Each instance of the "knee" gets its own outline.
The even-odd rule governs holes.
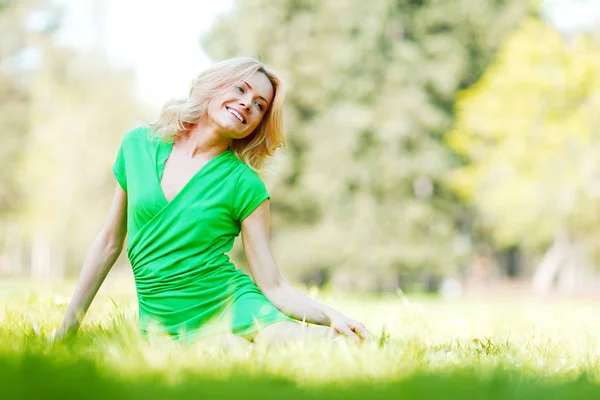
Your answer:
[[[342,336],[331,328],[322,326],[314,326],[308,327],[302,324],[288,321],[283,321],[265,327],[258,332],[254,338],[254,343],[265,343],[269,345],[293,341],[318,340],[336,339]]]
[[[268,344],[268,345],[303,339],[305,336],[307,328],[299,323],[288,321],[282,321],[264,327],[258,331],[254,338],[253,342],[257,344]]]
[[[312,326],[307,331],[307,335],[312,338],[319,339],[335,339],[342,336],[333,329],[329,327],[323,326]]]

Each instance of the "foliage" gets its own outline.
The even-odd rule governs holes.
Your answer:
[[[596,249],[600,219],[598,200],[600,193],[600,167],[597,156],[600,150],[600,119],[597,111],[600,106],[600,43],[592,37],[580,36],[567,42],[549,26],[531,17],[518,28],[502,46],[494,63],[476,85],[462,93],[458,98],[456,123],[448,141],[450,146],[468,158],[469,164],[455,172],[452,181],[455,189],[466,199],[474,204],[480,212],[482,225],[489,228],[500,245],[520,244],[535,249],[548,245],[557,235],[564,235]]]
[[[30,31],[27,26],[27,17],[32,8],[39,8],[44,9],[47,5],[39,1],[21,1],[19,5],[9,2],[0,2],[0,27],[3,32],[11,32],[0,36],[0,127],[0,140],[2,144],[0,148],[0,170],[5,171],[13,169],[26,143],[29,126],[28,114],[30,101],[25,77],[26,73],[23,67],[24,59],[31,48],[31,42],[35,33]],[[19,199],[17,180],[14,174],[2,173],[0,177],[0,215],[5,214],[17,206]],[[46,40],[46,35],[42,33],[38,36],[38,40]]]
[[[78,269],[94,236],[101,228],[116,185],[111,169],[122,135],[133,126],[133,120],[138,111],[136,102],[133,97],[133,78],[129,72],[113,70],[103,59],[92,54],[76,54],[66,49],[50,48],[45,51],[40,68],[35,71],[31,92],[31,128],[28,146],[21,160],[17,174],[26,197],[19,210],[19,221],[33,239],[49,239],[52,247],[66,250],[67,262]]]
[[[10,2],[0,10],[0,26],[12,34],[0,36],[0,141],[0,169],[11,172],[0,175],[0,214],[3,218],[0,226],[0,246],[5,235],[9,239],[6,250],[0,247],[0,254],[22,251],[14,243],[28,242],[32,269],[41,263],[48,274],[59,275],[64,263],[71,269],[78,269],[95,234],[101,227],[116,184],[111,169],[121,137],[132,126],[140,108],[133,94],[133,77],[129,71],[116,70],[101,54],[59,46],[53,38],[61,25],[61,11],[50,2],[41,0]],[[22,235],[24,240],[12,238],[16,235]],[[19,270],[18,266],[8,266],[12,270]],[[18,256],[10,259],[23,259]]]
[[[454,93],[475,81],[504,35],[524,13],[527,1],[487,2],[464,0],[458,2],[381,0],[370,2],[358,1],[286,1],[248,0],[236,2],[233,13],[223,17],[203,40],[204,46],[215,60],[244,54],[259,57],[282,73],[288,86],[287,109],[288,148],[278,167],[280,171],[272,183],[276,233],[274,237],[275,248],[288,272],[311,268],[363,271],[370,275],[376,270],[384,276],[386,271],[409,273],[436,273],[455,270],[469,249],[467,234],[458,227],[465,212],[443,185],[443,178],[453,163],[453,156],[440,139],[452,121]]]

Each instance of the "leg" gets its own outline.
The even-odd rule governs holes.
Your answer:
[[[250,349],[253,347],[253,343],[242,337],[234,334],[217,334],[219,335],[210,336],[199,340],[198,343],[211,347],[215,346],[221,348],[239,351],[245,351]]]
[[[314,326],[308,327],[301,324],[289,321],[281,321],[269,325],[261,329],[254,337],[254,343],[270,345],[283,343],[293,341],[301,341],[309,339],[326,340],[333,340],[342,336],[330,328],[321,326]]]

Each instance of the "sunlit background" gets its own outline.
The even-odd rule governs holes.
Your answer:
[[[251,398],[351,399],[356,398],[586,400],[598,398],[600,379],[600,99],[600,0],[0,0],[0,399],[76,398],[80,399]],[[187,96],[192,79],[211,62],[235,56],[255,56],[280,72],[287,85],[285,116],[288,144],[263,175],[271,196],[273,253],[285,277],[300,291],[365,324],[371,339],[358,346],[344,342],[298,342],[286,347],[262,347],[225,336],[181,346],[171,342],[146,340],[139,333],[136,288],[125,251],[112,269],[74,337],[56,341],[54,334],[62,323],[87,251],[105,220],[117,183],[111,169],[125,131],[154,120],[165,101]],[[239,242],[230,254],[238,267],[248,268]]]
[[[199,1],[191,2],[182,0],[149,2],[138,0],[121,1],[113,0],[59,0],[54,3],[63,8],[63,18],[60,29],[56,36],[56,43],[84,51],[97,51],[104,55],[109,63],[116,68],[130,68],[135,74],[135,93],[138,100],[146,103],[158,110],[166,100],[174,96],[182,96],[186,94],[190,82],[200,71],[211,63],[211,57],[204,51],[199,42],[201,35],[209,31],[218,16],[233,9],[232,0],[216,1]]]
[[[470,294],[554,294],[589,297],[600,290],[600,112],[600,2],[592,0],[420,1],[276,1],[8,0],[0,1],[0,222],[0,270],[5,278],[57,281],[76,278],[87,250],[105,218],[116,183],[110,169],[124,132],[153,119],[166,100],[187,95],[192,78],[213,61],[235,56],[256,56],[281,72],[288,85],[286,120],[289,146],[279,154],[271,171],[263,175],[272,196],[274,253],[283,272],[293,282],[348,291],[429,292],[458,297]],[[132,280],[124,254],[108,278]],[[245,263],[239,244],[231,255],[242,269]]]

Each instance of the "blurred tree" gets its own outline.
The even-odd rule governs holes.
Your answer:
[[[0,140],[2,144],[0,148],[0,227],[0,271],[10,274],[21,272],[23,265],[24,244],[22,231],[15,220],[14,215],[23,199],[23,194],[20,190],[16,167],[27,143],[30,126],[30,91],[31,72],[28,68],[36,56],[36,44],[50,40],[56,24],[50,23],[56,19],[55,9],[45,0],[24,0],[22,1],[4,1],[0,3],[0,44]],[[38,17],[45,15],[45,20]]]
[[[477,0],[444,1],[384,0],[371,1],[247,0],[236,2],[233,12],[223,17],[203,40],[204,47],[214,59],[245,55],[254,55],[280,71],[288,85],[286,118],[289,144],[272,187],[275,224],[274,247],[283,268],[290,274],[313,268],[342,271],[351,269],[362,283],[379,276],[381,286],[396,286],[395,274],[436,274],[455,271],[469,250],[468,232],[460,231],[458,224],[465,212],[441,182],[453,162],[453,155],[442,142],[442,135],[449,128],[453,115],[453,97],[456,90],[469,86],[479,77],[502,38],[524,14],[527,2],[516,0],[482,2]]]
[[[39,275],[46,275],[48,271],[55,271],[60,264],[66,265],[75,270],[79,267],[95,233],[100,229],[116,184],[111,169],[122,134],[132,127],[132,123],[138,112],[138,107],[133,95],[133,75],[127,71],[119,71],[112,68],[102,56],[94,53],[88,54],[52,46],[44,49],[40,64],[35,74],[31,92],[31,131],[28,146],[20,164],[18,175],[26,197],[20,208],[20,221],[34,237],[34,246],[42,255],[33,260],[44,259],[50,261],[38,263]]]
[[[599,253],[598,241],[600,221],[600,164],[597,159],[600,149],[600,117],[597,111],[600,107],[600,42],[588,36],[572,37],[569,44],[551,27],[531,17],[504,43],[495,62],[476,85],[461,94],[458,99],[456,124],[447,141],[451,146],[470,160],[470,164],[456,171],[452,179],[455,190],[476,206],[480,213],[484,227],[489,228],[499,246],[510,246],[518,243],[533,251],[549,248],[534,277],[534,289],[541,291],[549,289],[556,276],[560,275],[561,286],[568,290],[580,289],[586,278],[586,270],[592,263],[591,256]]]
[[[130,128],[135,117],[139,115],[139,108],[133,92],[133,77],[130,71],[115,70],[97,48],[88,52],[58,46],[52,38],[60,26],[60,10],[50,6],[48,2],[30,0],[0,8],[0,21],[8,35],[0,36],[0,52],[1,56],[0,85],[0,138],[3,142],[0,164],[4,172],[0,179],[0,209],[7,211],[10,204],[10,217],[4,216],[3,226],[19,227],[20,233],[12,229],[6,234],[5,253],[9,252],[20,242],[28,243],[31,274],[38,277],[60,276],[66,267],[71,271],[78,270],[95,233],[100,229],[116,184],[111,169],[122,135]]]
[[[17,184],[15,174],[6,173],[13,169],[20,152],[26,141],[29,124],[28,112],[29,100],[26,67],[28,59],[33,55],[32,41],[35,33],[29,25],[27,17],[34,11],[48,8],[47,4],[41,1],[31,0],[25,0],[18,3],[14,1],[0,2],[0,28],[3,33],[0,37],[0,127],[0,140],[2,144],[0,148],[0,168],[3,172],[0,176],[0,215],[5,215],[18,204]],[[40,32],[40,39],[44,39],[48,36],[46,32]]]

